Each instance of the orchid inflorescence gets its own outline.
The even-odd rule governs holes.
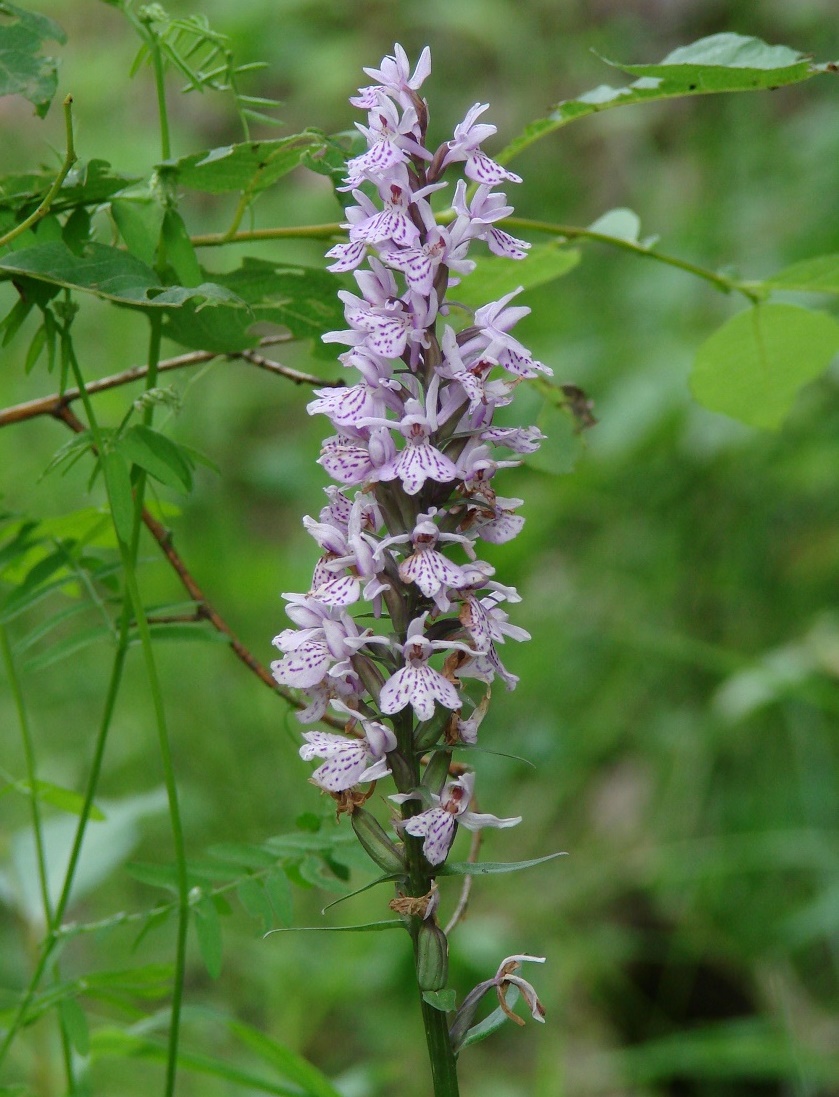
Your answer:
[[[402,816],[393,822],[401,840],[393,842],[378,824],[367,823],[365,848],[386,869],[397,867],[397,889],[404,902],[428,892],[423,918],[433,920],[437,893],[434,875],[445,861],[458,828],[511,827],[521,820],[474,812],[474,772],[450,762],[453,748],[475,744],[495,677],[511,690],[518,680],[500,661],[498,644],[530,638],[525,630],[510,623],[503,605],[520,601],[515,589],[495,580],[493,567],[478,558],[477,543],[502,544],[521,531],[520,500],[495,493],[495,473],[519,462],[498,452],[533,453],[543,436],[536,427],[493,426],[494,410],[509,405],[520,381],[551,373],[510,332],[529,309],[511,303],[519,289],[472,312],[447,296],[476,265],[466,256],[473,241],[484,241],[495,255],[522,260],[529,245],[496,227],[512,210],[497,185],[521,180],[485,154],[480,146],[497,128],[477,121],[488,107],[477,103],[438,149],[427,149],[428,107],[417,92],[432,69],[427,47],[413,72],[399,44],[350,103],[367,111],[366,151],[348,161],[345,187],[355,201],[346,208],[348,239],[328,251],[333,273],[353,272],[359,292],[339,291],[349,328],[322,337],[348,347],[338,358],[361,377],[348,387],[318,390],[307,411],[328,416],[335,432],[325,440],[319,462],[337,484],[326,488],[328,499],[317,520],[306,516],[303,524],[322,549],[308,594],[285,594],[292,624],[273,640],[283,656],[271,665],[276,681],[300,690],[308,702],[298,718],[309,724],[336,712],[346,720],[345,733],[305,732],[302,758],[322,760],[311,778],[357,820],[365,814],[356,785],[393,775]],[[471,184],[457,180],[447,216],[436,217],[431,197],[449,185],[441,178],[459,163]],[[529,984],[523,984],[534,1018],[544,1014]],[[486,686],[476,699],[465,686],[470,678]],[[481,989],[504,985],[501,974]]]

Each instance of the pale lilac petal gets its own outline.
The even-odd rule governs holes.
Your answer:
[[[336,273],[341,273],[353,270],[362,262],[366,254],[367,246],[363,240],[358,240],[336,245],[325,253],[327,257],[334,258],[335,262],[328,266],[327,270]]]
[[[406,821],[404,827],[406,832],[416,837],[424,837],[423,853],[430,864],[435,865],[444,862],[454,838],[456,827],[455,817],[451,813],[439,808],[433,808]]]
[[[399,576],[406,582],[414,582],[426,597],[433,597],[442,586],[456,587],[468,585],[462,569],[450,561],[440,553],[434,550],[425,549],[407,558],[399,565]]]
[[[418,493],[428,478],[440,483],[449,482],[458,478],[457,468],[452,461],[429,443],[417,445],[408,445],[398,456],[394,466],[395,474],[402,481],[406,494],[413,495]]]
[[[466,811],[458,816],[458,820],[463,826],[472,831],[480,830],[486,827],[505,829],[517,825],[522,821],[522,817],[499,818],[491,814]]]
[[[283,658],[271,664],[272,675],[279,684],[302,688],[314,686],[320,683],[327,673],[331,660],[330,654],[324,643],[307,643]]]
[[[306,761],[310,761],[314,758],[325,758],[334,753],[336,749],[347,745],[349,741],[346,736],[322,731],[304,732],[305,744],[299,748],[299,756]]]
[[[333,479],[345,484],[360,484],[367,478],[373,468],[369,453],[363,445],[351,439],[339,436],[335,436],[326,440],[323,445],[321,455],[318,461]]]
[[[357,577],[350,575],[332,576],[313,591],[313,596],[327,605],[334,606],[344,606],[354,604],[360,598],[360,583]]]
[[[468,177],[479,183],[493,186],[504,181],[521,182],[521,177],[514,173],[507,170],[477,149],[467,159],[464,171]]]

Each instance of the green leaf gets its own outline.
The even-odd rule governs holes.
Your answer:
[[[468,1030],[464,1038],[456,1050],[459,1052],[470,1046],[480,1042],[492,1035],[510,1020],[502,1008],[498,1006],[493,1012],[480,1022]],[[506,993],[507,1005],[512,1009],[518,999],[519,993],[515,986],[508,986]]]
[[[577,249],[571,249],[556,241],[532,247],[524,261],[494,256],[477,258],[475,270],[453,291],[453,296],[457,301],[476,308],[501,297],[521,287],[526,290],[549,282],[568,273],[580,262],[581,252]]]
[[[322,148],[325,143],[324,135],[313,130],[281,139],[240,143],[203,151],[159,164],[156,169],[164,180],[171,180],[175,185],[214,194],[241,191],[256,194],[299,165],[306,156]]]
[[[88,1054],[90,1046],[90,1036],[85,1013],[81,1008],[75,998],[67,997],[59,1003],[59,1012],[61,1019],[62,1027],[66,1033],[73,1048],[78,1054],[84,1056]]]
[[[45,325],[42,323],[36,331],[30,343],[24,362],[24,371],[27,375],[33,369],[46,343],[47,333]]]
[[[138,182],[138,177],[125,175],[112,170],[109,162],[102,159],[95,158],[90,160],[78,160],[70,169],[52,203],[51,209],[56,213],[74,207],[100,204],[115,194]],[[39,204],[53,185],[55,180],[56,172],[42,171],[8,175],[0,178],[0,210],[26,210]]]
[[[556,475],[568,474],[573,470],[582,451],[582,443],[572,415],[567,409],[546,399],[537,417],[537,426],[546,436],[538,450],[525,456],[525,461],[528,466]]]
[[[766,280],[765,285],[776,289],[818,293],[839,294],[839,254],[835,253],[811,258],[791,265]]]
[[[179,1070],[203,1074],[232,1083],[231,1093],[261,1093],[282,1097],[301,1097],[300,1088],[275,1083],[254,1075],[248,1070],[232,1065],[225,1060],[195,1053],[180,1047],[178,1055]],[[165,1064],[168,1059],[168,1048],[165,1042],[153,1039],[136,1031],[101,1026],[91,1036],[91,1052],[94,1060],[110,1057],[122,1059],[132,1056]]]
[[[178,444],[157,430],[142,424],[138,424],[132,427],[121,436],[117,443],[117,449],[126,459],[142,468],[156,479],[168,486],[189,492],[192,486],[191,462],[185,455]]]
[[[240,883],[236,890],[238,898],[249,915],[256,920],[261,922],[263,933],[270,929],[273,923],[273,914],[271,905],[265,891],[258,881],[252,878],[248,878]]]
[[[128,463],[119,451],[109,451],[100,455],[100,460],[106,482],[110,510],[117,535],[124,544],[130,543],[133,531],[134,515],[134,501]]]
[[[110,206],[111,214],[119,232],[129,251],[150,267],[155,260],[163,222],[164,211],[161,205],[150,195],[144,194],[137,196],[124,196],[111,201]]]
[[[800,389],[823,372],[839,349],[839,324],[827,314],[783,304],[761,304],[730,319],[699,348],[693,368],[690,387],[696,399],[707,408],[762,429],[777,429],[791,408]]]
[[[195,287],[202,282],[202,273],[185,225],[180,215],[175,209],[170,207],[165,210],[161,228],[159,269],[163,269],[167,263],[172,269],[178,282],[184,286]]]
[[[315,834],[310,833],[294,832],[271,837],[264,844],[265,848],[279,857],[298,856],[303,853],[316,852],[327,853],[340,847],[357,847],[357,841],[353,832],[334,829],[329,831],[321,831]]]
[[[344,326],[342,306],[336,295],[340,282],[335,276],[322,270],[278,264],[246,257],[241,267],[230,273],[212,275],[214,282],[228,290],[234,300],[245,301],[249,309],[227,307],[222,304],[216,308],[199,310],[192,305],[168,314],[163,329],[166,336],[190,348],[211,350],[220,353],[230,353],[257,346],[261,336],[278,327],[285,329],[296,339],[314,339],[319,349],[321,334]]]
[[[712,93],[762,90],[800,82],[830,69],[829,65],[815,64],[804,55],[784,46],[770,46],[760,40],[733,33],[720,33],[699,40],[688,46],[675,49],[657,65],[630,65],[605,62],[640,78],[630,85],[618,88],[604,84],[579,97],[558,103],[549,116],[531,123],[497,158],[506,163],[522,150],[544,136],[579,118],[616,107],[646,101]]]
[[[173,965],[164,963],[144,965],[126,968],[100,970],[87,973],[80,978],[85,994],[100,999],[112,998],[115,994],[121,997],[152,999],[166,997],[171,990],[171,985],[174,972]]]
[[[115,194],[138,182],[140,177],[120,173],[113,170],[109,161],[99,158],[93,158],[89,160],[78,160],[70,169],[53,203],[52,209],[58,211],[72,207],[98,205]],[[50,177],[46,182],[45,190],[53,184]]]
[[[149,626],[150,637],[156,641],[190,642],[194,641],[229,645],[230,641],[226,635],[217,631],[210,623],[205,621],[187,622],[158,622],[150,621]],[[132,632],[131,643],[140,643],[139,632]]]
[[[39,116],[45,117],[57,87],[57,63],[54,58],[42,56],[40,51],[44,41],[66,42],[66,35],[59,25],[45,16],[26,11],[5,0],[0,0],[0,96],[21,95],[34,105]]]
[[[15,651],[20,654],[24,654],[39,643],[52,632],[62,627],[64,623],[72,618],[88,613],[89,605],[80,601],[65,608],[37,625],[26,633],[15,645]],[[65,588],[70,585],[65,583]]]
[[[278,870],[267,876],[264,881],[265,890],[277,919],[286,927],[291,925],[293,918],[293,908],[292,891],[290,883],[284,872]]]
[[[340,1093],[322,1073],[310,1063],[281,1044],[260,1032],[238,1021],[230,1021],[229,1030],[247,1047],[266,1062],[273,1066],[282,1077],[301,1086],[309,1097],[341,1097]]]
[[[50,585],[46,582],[60,569],[66,569],[67,561],[67,553],[59,550],[42,557],[30,568],[25,577],[8,596],[3,603],[2,621],[9,620],[23,608],[29,605],[40,596],[40,590]]]
[[[438,875],[473,876],[499,874],[514,872],[548,862],[556,858],[568,855],[563,851],[555,853],[538,858],[519,862],[447,862],[437,870]]]
[[[227,863],[235,868],[250,871],[258,870],[262,868],[276,866],[277,856],[260,846],[243,843],[221,843],[210,847],[208,851],[211,856]]]
[[[177,894],[178,886],[177,871],[174,866],[168,864],[164,865],[141,862],[132,862],[125,866],[126,873],[133,878],[150,886],[162,888],[173,894]]]
[[[146,308],[179,307],[188,301],[199,302],[199,307],[213,304],[242,305],[233,292],[216,283],[206,283],[193,287],[161,285],[158,277],[150,267],[128,252],[105,244],[92,243],[86,247],[82,256],[77,256],[62,242],[55,241],[12,252],[0,258],[0,279],[17,279],[22,276],[52,285],[91,293],[120,304]]]
[[[265,936],[281,933],[310,932],[376,932],[394,929],[404,929],[404,922],[400,919],[384,920],[368,923],[346,926],[301,926],[279,927],[270,930]]]
[[[54,665],[62,660],[76,655],[87,648],[105,641],[111,642],[115,639],[112,629],[107,625],[102,624],[85,629],[77,629],[61,640],[53,643],[43,651],[27,659],[23,665],[25,670],[29,673],[42,670]]]
[[[34,795],[39,801],[74,815],[80,815],[84,804],[84,797],[68,789],[43,780],[35,780],[34,785]],[[29,780],[22,780],[11,782],[0,789],[0,796],[13,790],[31,797],[33,793],[33,787]],[[100,821],[105,819],[104,813],[96,806],[92,804],[89,816],[91,820]]]
[[[213,979],[217,979],[221,973],[223,950],[221,927],[219,915],[213,900],[208,897],[202,897],[192,908],[200,953],[208,972]]]
[[[141,823],[144,818],[166,810],[166,790],[159,788],[120,800],[99,799],[105,819],[88,826],[76,868],[71,896],[71,905],[95,891],[102,883],[128,856],[141,837]],[[37,926],[43,921],[43,905],[38,875],[35,837],[31,825],[14,832],[9,842],[4,875],[4,902],[16,909],[30,926]],[[50,901],[53,906],[58,902],[78,824],[76,819],[64,814],[57,814],[42,820],[41,839],[46,858]]]
[[[839,1057],[835,1054],[809,1048],[800,1041],[793,1042],[786,1033],[761,1018],[748,1018],[706,1025],[695,1030],[662,1037],[626,1049],[620,1054],[621,1071],[635,1090],[653,1088],[677,1074],[717,1084],[735,1079],[750,1080],[754,1085],[755,1079],[800,1079],[804,1077],[815,1087],[820,1080],[829,1090],[839,1075]]]
[[[444,988],[446,989],[435,991],[424,991],[421,996],[426,1002],[434,1008],[442,1012],[450,1012],[454,1010],[456,1006],[456,991],[452,988]]]
[[[603,214],[588,227],[588,231],[603,236],[638,244],[640,240],[640,219],[635,212],[627,208],[615,208]]]

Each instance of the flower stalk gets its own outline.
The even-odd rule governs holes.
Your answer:
[[[448,940],[437,920],[438,878],[459,829],[508,828],[522,821],[474,811],[475,773],[451,759],[454,749],[475,744],[496,677],[510,690],[518,681],[498,656],[501,643],[529,639],[524,629],[510,623],[504,604],[519,601],[516,590],[493,579],[494,567],[479,558],[479,543],[504,544],[522,529],[521,500],[497,494],[495,475],[538,447],[542,435],[536,427],[497,426],[494,413],[509,404],[520,381],[551,373],[511,333],[528,309],[513,303],[518,290],[471,312],[448,296],[476,264],[467,254],[477,240],[497,255],[523,260],[529,245],[496,227],[512,210],[497,185],[520,180],[481,149],[496,127],[478,121],[488,106],[473,105],[450,139],[433,149],[428,144],[429,108],[418,92],[431,70],[430,52],[424,50],[413,72],[400,45],[350,102],[366,112],[366,151],[348,161],[345,187],[355,201],[345,209],[348,239],[327,251],[333,273],[353,272],[358,291],[339,290],[348,327],[323,337],[346,348],[338,358],[357,378],[342,388],[319,388],[307,411],[328,417],[334,432],[324,441],[319,462],[334,481],[318,517],[303,518],[321,553],[307,594],[284,594],[291,625],[273,639],[281,655],[271,666],[277,683],[301,691],[308,703],[298,719],[312,724],[338,712],[345,721],[343,734],[308,730],[299,754],[319,761],[311,780],[334,798],[372,859],[396,884],[391,907],[402,916],[412,939],[435,1097],[457,1095],[456,1054],[486,988],[507,986],[500,974],[468,995],[452,1040],[447,1015],[430,996],[444,990],[448,973]],[[395,786],[392,838],[362,804],[369,796],[357,787],[391,777]],[[431,201],[450,184],[443,177],[463,166],[447,203],[455,216],[440,224]]]

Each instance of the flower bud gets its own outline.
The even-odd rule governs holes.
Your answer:
[[[448,972],[448,947],[446,935],[435,922],[423,921],[419,928],[416,946],[416,965],[418,984],[422,991],[434,991],[443,989],[446,985]]]
[[[398,846],[389,838],[377,819],[363,808],[358,807],[351,814],[352,827],[361,845],[375,863],[388,874],[401,874],[405,872],[405,865]]]
[[[449,774],[451,758],[450,751],[436,751],[432,756],[423,774],[422,784],[432,792],[439,795]]]

